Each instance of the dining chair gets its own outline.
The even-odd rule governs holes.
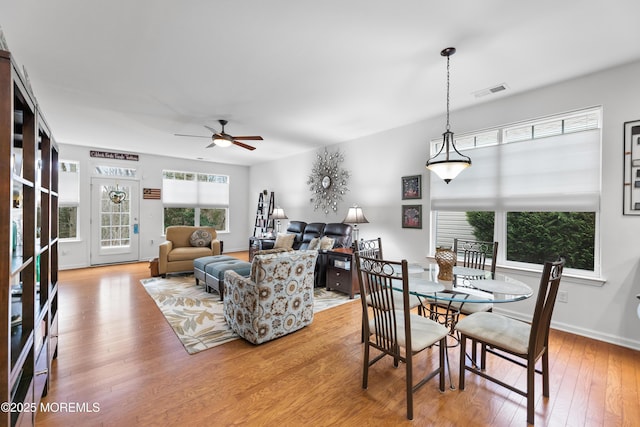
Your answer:
[[[495,278],[496,262],[498,246],[498,242],[483,241],[454,238],[453,250],[456,260],[454,270],[457,280],[474,279],[486,276],[476,270],[490,271],[492,278]],[[430,298],[428,299],[431,318],[436,319],[445,324],[450,328],[451,335],[454,336],[454,328],[461,314],[468,315],[477,312],[492,311],[493,307],[492,303],[445,302]],[[475,344],[472,348],[472,359],[476,360],[476,347]]]
[[[535,373],[542,374],[543,396],[549,397],[549,333],[550,323],[565,262],[564,258],[560,258],[557,262],[545,262],[542,274],[536,303],[531,324],[492,312],[478,312],[465,317],[457,323],[456,329],[460,334],[460,357],[459,390],[465,390],[465,372],[469,371],[523,396],[527,398],[527,422],[534,425],[534,395]],[[527,368],[527,381],[526,390],[521,390],[486,373],[486,353],[490,353]],[[465,359],[466,339],[470,339],[481,345],[481,360],[479,368],[472,363],[468,365]],[[536,369],[536,362],[541,359],[541,370]]]
[[[453,250],[457,257],[457,258],[462,260],[461,264],[463,267],[475,269],[486,270],[487,268],[487,261],[490,260],[489,271],[495,276],[497,252],[498,248],[498,242],[482,241],[454,238]]]
[[[395,368],[402,361],[405,365],[406,398],[407,406],[407,419],[413,419],[413,393],[432,378],[439,375],[439,391],[444,391],[444,377],[447,328],[432,320],[411,312],[408,283],[408,270],[407,261],[396,262],[373,258],[362,257],[356,253],[355,258],[361,289],[361,299],[365,336],[362,389],[367,389],[369,368],[384,357],[389,355],[393,358]],[[428,348],[433,348],[435,343],[440,353],[438,367],[414,384],[413,379],[413,356]],[[399,293],[393,289],[402,289],[402,304],[398,305],[394,294]],[[379,350],[380,354],[372,355],[371,349]]]
[[[360,240],[353,243],[354,253],[358,254],[363,257],[379,259],[383,259],[382,246],[381,238],[379,236],[378,238],[366,240]],[[423,308],[421,302],[417,296],[410,295],[409,299],[411,309],[418,308],[418,314],[423,314]],[[396,305],[399,306],[402,304],[402,295],[399,291],[393,294],[396,299]],[[364,317],[361,336],[361,342],[364,342]]]

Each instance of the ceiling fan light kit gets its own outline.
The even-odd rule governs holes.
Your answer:
[[[447,57],[447,79],[446,130],[443,134],[443,141],[442,145],[437,153],[427,161],[426,168],[435,173],[448,184],[453,179],[463,170],[472,165],[470,157],[464,155],[459,152],[455,146],[454,139],[454,134],[450,130],[450,56],[456,52],[456,48],[450,47],[441,51],[441,55]],[[457,156],[453,155],[457,152]]]
[[[204,127],[213,133],[211,137],[206,137],[194,135],[174,134],[177,136],[189,136],[205,138],[212,138],[212,143],[205,148],[211,148],[217,146],[223,148],[229,147],[233,144],[251,151],[256,149],[252,146],[239,141],[240,140],[253,140],[258,141],[264,139],[260,136],[233,136],[225,133],[224,127],[229,121],[220,119],[219,122],[222,128],[221,132],[219,132],[215,129],[206,125]]]

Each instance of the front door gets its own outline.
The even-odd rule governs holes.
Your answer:
[[[139,235],[138,231],[139,205],[139,181],[109,178],[92,178],[91,190],[92,194],[91,213],[91,265],[131,262],[139,260]]]

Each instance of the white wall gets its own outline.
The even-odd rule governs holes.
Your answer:
[[[640,119],[640,61],[559,84],[452,112],[451,122],[454,133],[463,133],[558,113],[599,105],[603,106],[603,168],[599,242],[601,249],[602,277],[606,279],[605,285],[564,277],[561,288],[569,293],[568,303],[557,303],[554,315],[554,327],[634,348],[640,349],[640,320],[635,313],[638,301],[634,296],[640,292],[640,245],[633,239],[640,234],[640,217],[622,216],[623,122]],[[314,212],[309,200],[311,194],[306,183],[316,155],[315,151],[251,167],[249,192],[256,195],[265,188],[276,192],[277,204],[283,207],[290,220],[341,222],[349,206],[356,202],[362,207],[370,223],[361,225],[361,237],[382,237],[385,257],[395,259],[421,260],[429,254],[430,229],[429,220],[429,176],[424,167],[427,157],[428,142],[444,132],[444,117],[439,117],[333,146],[330,150],[338,148],[346,155],[342,166],[352,173],[349,185],[350,190],[341,204],[337,215]],[[401,176],[423,174],[423,200],[401,201],[400,190]],[[400,219],[401,204],[423,204],[423,229],[402,229]],[[524,318],[529,316],[534,302],[532,298],[524,302],[510,304],[502,310]],[[518,276],[536,289],[540,274],[524,273]],[[252,213],[246,219],[252,221]],[[483,167],[474,163],[473,167]]]
[[[218,233],[218,239],[224,241],[224,251],[247,250],[250,227],[245,212],[255,209],[252,202],[250,206],[247,193],[249,174],[249,167],[237,166],[143,154],[139,154],[139,161],[120,161],[91,158],[88,153],[94,148],[60,144],[60,160],[80,161],[80,235],[77,241],[61,241],[59,248],[60,269],[65,269],[86,267],[90,265],[90,230],[91,200],[90,186],[92,166],[99,165],[115,165],[137,169],[141,194],[143,188],[162,188],[162,170],[167,169],[230,175],[230,204],[229,233]],[[148,260],[158,256],[158,244],[164,241],[162,218],[162,202],[158,200],[145,200],[140,193],[140,217],[139,221],[140,239],[139,260]]]

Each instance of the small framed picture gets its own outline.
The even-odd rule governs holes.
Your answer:
[[[402,228],[411,228],[422,229],[422,205],[402,205]]]
[[[422,199],[422,188],[421,181],[422,175],[416,175],[410,176],[402,177],[402,200],[411,199]]]

